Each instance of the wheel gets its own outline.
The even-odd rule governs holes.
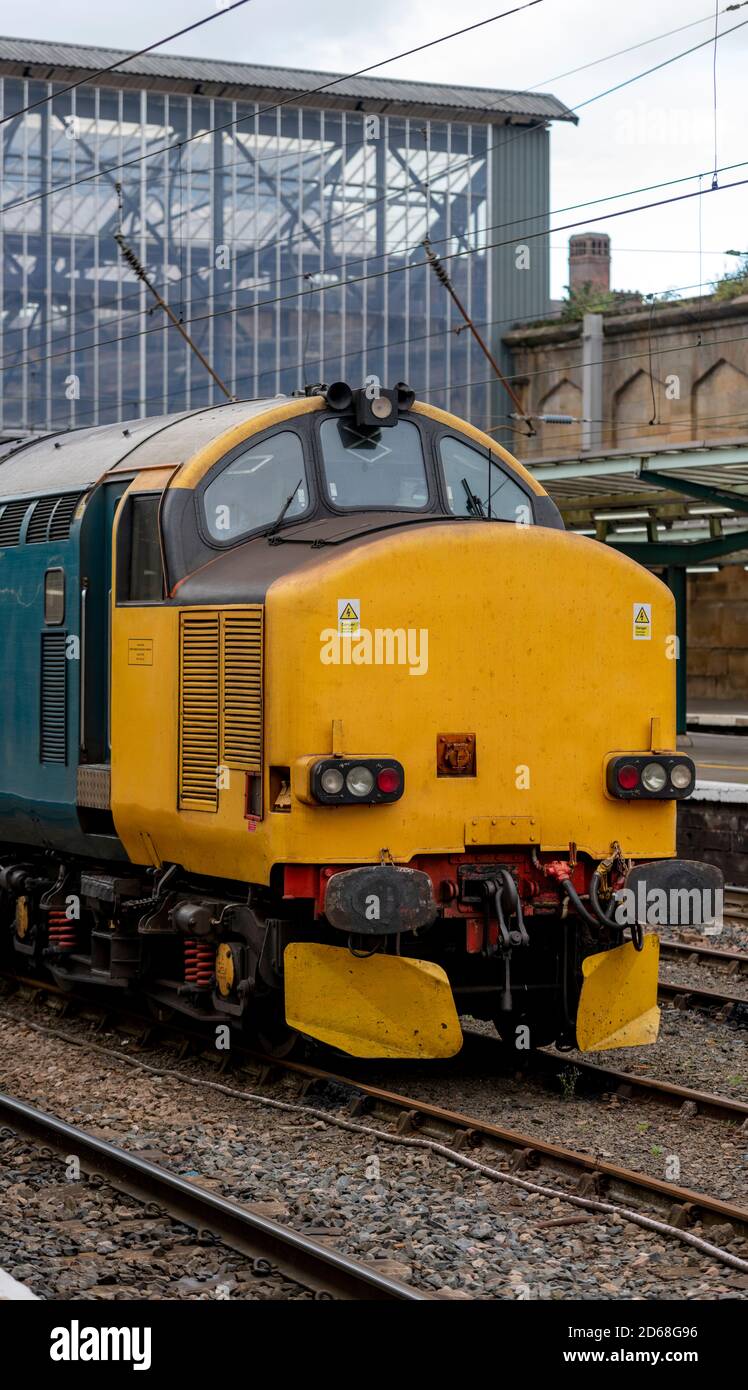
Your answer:
[[[301,1035],[287,1024],[284,1013],[282,996],[274,996],[254,1001],[249,1023],[251,1038],[259,1049],[271,1056],[285,1059],[302,1052],[304,1043]]]

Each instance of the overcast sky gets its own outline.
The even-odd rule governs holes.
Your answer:
[[[623,5],[604,0],[544,0],[529,10],[377,70],[382,76],[550,91],[572,107],[714,35],[714,6],[707,0],[630,0]],[[686,175],[707,174],[702,186],[710,189],[714,142],[712,43],[582,110],[578,127],[553,126],[551,149],[551,205],[554,209]],[[164,48],[164,52],[311,68],[346,73],[511,7],[512,0],[406,0],[377,0],[377,4],[332,0],[252,0],[245,7]],[[613,241],[613,286],[646,292],[704,286],[736,262],[723,253],[748,249],[748,184],[675,205],[589,225],[609,232]],[[26,0],[0,18],[3,35],[138,49],[210,12],[221,0],[131,0],[120,9],[91,6],[91,0]],[[728,0],[719,0],[719,31],[746,23],[717,44],[717,145],[719,166],[746,160],[746,60],[748,56],[748,2],[726,13]],[[552,293],[560,297],[567,280],[566,244],[568,231],[552,236]],[[704,22],[570,76],[560,74],[693,21]],[[686,184],[620,201],[624,206],[697,189],[697,177]],[[721,185],[748,177],[747,167],[719,175]],[[551,218],[556,225],[586,217],[582,209]],[[589,215],[612,210],[611,204],[589,209]]]

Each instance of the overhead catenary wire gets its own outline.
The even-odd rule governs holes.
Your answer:
[[[487,377],[459,382],[449,381],[433,384],[427,389],[416,382],[414,388],[421,399],[428,399],[435,394],[449,390],[459,390],[491,385],[495,378]],[[530,372],[522,371],[508,376],[508,380],[524,384],[535,378],[579,370],[583,364],[579,361],[557,364]],[[691,345],[690,350],[705,352],[738,342],[748,342],[748,332],[725,337],[717,337],[709,341]],[[620,362],[641,362],[645,352],[640,351],[593,361],[590,365],[613,366]],[[509,433],[517,432],[507,419],[503,422],[486,427],[484,432],[491,434],[502,429]],[[636,435],[641,428],[650,428],[645,421],[638,424],[619,426],[619,435],[624,429]],[[163,400],[163,389],[158,395],[129,402],[139,406]],[[704,422],[725,419],[741,419],[743,414],[731,413],[727,415],[703,417]],[[656,427],[665,430],[676,429],[691,429],[690,423],[676,425],[662,422]],[[659,349],[662,354],[684,352],[684,344]],[[239,398],[248,401],[269,399],[271,392],[254,397]],[[90,411],[78,415],[79,420],[99,413],[99,408],[95,407]],[[346,356],[357,356],[361,353],[358,347]],[[275,374],[275,368],[269,368],[265,374]],[[245,380],[253,380],[253,374],[247,374]],[[615,423],[610,416],[604,423]],[[421,340],[435,335],[423,335]],[[444,332],[455,332],[454,327]]]
[[[718,183],[717,170],[718,155],[717,150],[718,129],[717,90],[717,50],[719,15],[719,0],[715,0],[714,31],[713,62],[712,74],[713,78],[713,125],[714,147],[712,189],[716,188]]]
[[[528,240],[574,229],[595,221],[608,220],[708,195],[704,189],[685,193],[586,219],[581,222],[566,223],[554,228],[540,231],[523,233],[524,240]],[[335,289],[409,272],[428,263],[424,260],[408,262],[403,265],[348,278],[339,282]],[[98,341],[96,347],[110,346],[115,343],[146,337],[165,329],[162,325],[155,328],[142,329],[130,334]],[[238,312],[236,308],[230,307],[195,316],[185,321],[189,324],[201,323]],[[287,295],[275,296],[270,299],[254,301],[241,309],[265,308],[270,305],[298,299],[298,292]],[[443,261],[454,261],[475,253],[474,247],[464,251],[449,252],[442,257]],[[515,237],[507,240],[487,243],[480,251],[500,249],[514,244]],[[748,185],[748,178],[721,185],[717,192],[725,192]],[[70,349],[65,349],[33,360],[37,363],[61,357],[70,357]],[[311,295],[324,292],[327,286],[314,286],[305,292]]]
[[[184,326],[151,283],[135,252],[128,245],[119,229],[114,236],[124,261],[129,265],[133,272],[151,294],[159,307],[166,313],[167,317],[215,383],[230,402],[234,402],[236,398],[186,330]]]
[[[467,330],[464,324],[453,324],[445,328],[426,333],[369,345],[367,350],[371,353],[399,347],[412,346],[462,333]],[[581,363],[565,363],[560,368],[550,367],[536,373],[509,375],[505,378],[511,382],[528,380],[535,375],[552,375],[556,370],[572,371],[581,367]],[[456,390],[489,385],[494,378],[484,378],[473,381],[437,384],[429,392],[452,389]],[[250,371],[234,378],[235,388],[243,382],[261,381],[264,376],[276,377],[277,369],[273,366],[258,372]],[[546,314],[540,322],[540,327],[553,323],[571,328],[580,320],[564,320],[562,308]],[[359,345],[343,353],[337,352],[326,354],[320,361],[334,360],[336,364],[362,356]],[[515,315],[502,319],[479,320],[476,325],[482,329],[516,324]],[[156,394],[127,401],[130,406],[145,406],[164,400],[164,387]],[[735,337],[719,338],[700,345],[703,350],[738,341],[743,341],[748,335],[739,335]],[[289,372],[305,368],[309,353],[294,363],[285,363],[282,370]],[[17,369],[24,366],[37,366],[44,359],[26,359],[21,362],[4,368],[0,366],[0,371]],[[99,406],[85,412],[76,411],[76,419],[80,421],[99,413]],[[612,361],[641,360],[643,353],[616,356]],[[244,400],[265,400],[272,393],[268,391],[253,397],[238,397]],[[677,307],[690,301],[674,301],[666,307]],[[665,296],[673,291],[669,289],[659,292]],[[682,348],[670,348],[659,351],[678,351]],[[692,285],[678,288],[684,290],[698,286]],[[529,330],[538,325],[527,324]]]
[[[159,153],[178,148],[193,139],[200,138],[206,134],[211,133],[216,130],[224,129],[230,126],[242,124],[245,119],[250,119],[256,121],[257,117],[265,112],[272,110],[286,103],[282,102],[272,106],[266,107],[256,112],[254,116],[238,118],[236,121],[230,122],[223,126],[212,128],[208,128],[189,138],[189,140],[180,140],[169,146],[163,147],[159,150],[149,152],[123,164],[99,171],[94,175],[84,176],[79,180],[74,180],[70,183],[65,185],[56,185],[53,189],[46,190],[42,193],[33,196],[29,199],[9,204],[5,209],[6,212],[21,206],[26,202],[33,201],[53,195],[56,191],[76,186],[80,183],[89,181],[95,177],[99,177],[108,173],[113,172],[118,168],[124,167],[128,164],[142,162],[143,159],[148,158]],[[383,194],[379,198],[363,203],[356,208],[347,210],[333,218],[319,223],[311,229],[315,232],[319,232],[324,227],[333,225],[338,222],[343,221],[350,217],[359,216],[369,210],[376,204],[387,201],[391,198],[395,197],[401,190],[394,190],[389,193]],[[281,246],[288,246],[289,238],[284,238],[261,248],[248,248],[247,251],[239,254],[254,255],[259,250],[265,252]],[[451,166],[444,171],[444,175],[438,174],[434,178],[438,178],[445,176],[452,178],[457,171],[468,167],[475,161],[472,157],[460,164]],[[516,140],[533,130],[536,126],[529,126],[521,130],[510,139],[503,142],[502,148],[505,148]],[[604,92],[599,93],[588,99],[584,104],[588,105],[595,101],[601,99],[619,88],[608,88]],[[675,61],[689,53],[696,50],[690,49],[681,54],[673,55],[662,64],[656,66],[658,69],[662,66]],[[672,180],[662,184],[648,186],[653,189],[664,186],[669,186],[674,182],[686,181],[686,177],[698,177],[697,176],[687,176],[682,179]],[[631,82],[637,80],[641,77],[645,76],[656,69],[648,69],[643,73],[637,74],[632,78],[627,80],[626,86]],[[292,237],[294,241],[298,236],[302,238],[310,234],[310,228],[303,228]],[[446,41],[447,39],[457,36],[454,34],[445,36],[441,39],[432,41],[424,47],[433,46],[434,43]],[[727,8],[737,9],[741,8],[743,4],[748,3],[748,0],[741,0],[741,4],[736,4]],[[597,200],[591,200],[586,204],[571,205],[571,207],[592,206]],[[610,195],[610,199],[606,199],[605,201],[611,200],[616,197],[627,196],[626,194],[618,194],[616,195]],[[536,216],[544,218],[554,213],[543,213]],[[381,63],[373,66],[382,66],[392,60],[385,60]],[[337,77],[334,82],[339,82],[347,79],[343,77]],[[733,30],[727,30],[720,37],[725,36]],[[226,290],[225,293],[233,293],[233,286],[230,290]],[[281,280],[271,282],[270,284],[281,283]],[[492,20],[480,21],[484,23],[492,22]],[[740,167],[742,166],[726,166],[726,168]],[[361,260],[371,259],[369,257],[362,257]],[[456,32],[459,34],[467,31],[462,30]],[[286,279],[297,278],[296,276],[290,276]],[[195,275],[201,273],[201,270],[193,273]],[[369,68],[361,71],[369,71],[373,69]],[[316,91],[324,90],[322,88],[317,88]],[[313,95],[315,92],[311,92],[306,95]],[[569,108],[573,111],[580,108]],[[528,220],[537,220],[537,218],[532,218]],[[739,25],[734,27],[738,28],[743,26]],[[520,220],[516,219],[515,224]],[[515,11],[509,11],[508,13],[512,13]],[[359,75],[354,73],[352,76]],[[410,50],[412,52],[419,50]],[[334,285],[329,288],[335,288]],[[325,285],[322,289],[327,288]]]
[[[611,193],[596,198],[535,214],[509,219],[503,222],[490,224],[483,229],[483,234],[513,226],[523,227],[528,222],[544,220],[548,217],[560,215],[566,212],[579,210],[643,193],[671,187],[703,177],[702,173],[693,173],[647,185]],[[336,265],[328,266],[325,273],[329,274],[341,269],[376,260],[402,255],[419,248],[422,244],[422,240],[409,245],[405,244],[391,248],[386,253],[347,257]],[[288,245],[288,238],[282,238],[260,248],[250,247],[240,253],[241,257],[254,257],[260,250],[264,253]],[[308,272],[296,271],[269,281],[266,288],[301,279],[308,281]],[[242,292],[241,286],[234,284],[225,289],[211,292],[211,299],[214,301],[228,295]],[[740,161],[723,167],[719,172],[729,172],[748,166],[748,161]],[[118,320],[119,324],[126,322],[128,318],[139,318],[142,313],[139,309],[125,315],[120,315]],[[342,281],[316,288],[323,292],[327,289],[334,290],[340,288]],[[85,308],[70,316],[68,323],[80,315],[89,314],[92,310]],[[432,240],[432,245],[439,246],[453,239],[445,237]],[[203,267],[184,278],[185,282],[203,273],[206,268]],[[469,250],[475,254],[482,254],[486,248],[479,245]],[[239,312],[257,305],[238,305],[235,312]],[[341,216],[359,216],[361,209],[357,209]],[[89,336],[92,327],[85,327],[80,336]],[[319,224],[309,230],[316,233],[324,224]],[[310,231],[304,230],[294,236],[306,236]],[[306,288],[299,291],[299,298],[307,292]],[[543,234],[550,236],[554,233],[545,229]],[[75,342],[74,336],[69,339],[71,347]],[[119,302],[124,303],[130,297],[125,297]],[[160,282],[154,280],[153,283],[157,288]],[[173,283],[178,286],[182,284],[181,280]],[[679,292],[677,287],[669,292]],[[270,303],[275,301],[266,300],[261,303]],[[95,345],[83,350],[92,350]],[[5,358],[0,359],[0,366]],[[213,273],[212,267],[208,272]],[[703,283],[700,278],[699,285]]]
[[[211,127],[207,127],[189,136],[80,177],[7,205],[6,212],[43,200],[56,194],[134,166],[205,137],[234,127],[247,120],[257,121],[261,116],[298,100],[298,95],[294,95],[259,109],[251,116],[246,116]],[[529,0],[526,4],[440,37],[351,73],[338,76],[303,94],[306,99],[342,82],[351,80],[383,66],[455,38],[539,3],[544,0]],[[594,95],[576,106],[567,108],[570,113],[574,113],[591,104],[688,56],[714,41],[710,38],[700,43],[669,57],[658,64]],[[503,150],[538,127],[536,123],[523,128],[501,144]],[[719,34],[717,38],[722,39],[748,24],[746,19]],[[495,109],[487,106],[483,114],[498,114]],[[363,209],[373,206],[370,201]]]
[[[256,300],[248,304],[241,305],[236,308],[231,310],[217,311],[211,314],[195,316],[193,321],[198,322],[206,318],[218,317],[221,313],[232,312],[242,312],[255,309],[261,309],[278,302],[282,300],[288,300],[293,298],[296,296],[280,296],[273,299]],[[315,286],[310,288],[306,293],[315,293],[313,292],[323,293],[328,288],[333,289],[337,289],[351,283],[359,283],[362,279],[377,278],[377,275],[396,273],[405,270],[410,270],[420,263],[416,262],[405,266],[395,267],[390,271],[384,272],[376,272],[372,275],[355,277],[352,279],[343,281],[331,286]],[[27,364],[32,365],[36,365],[55,357],[65,356],[70,354],[70,348],[67,347],[58,353],[50,354],[43,356],[38,356],[30,357],[24,362],[20,362],[16,361],[10,364],[8,370],[11,367],[16,368]],[[95,350],[108,344],[114,342],[125,341],[127,338],[141,336],[141,334],[135,334],[131,335],[125,335],[119,338],[104,340],[99,340],[90,346],[90,350]],[[498,244],[502,243],[493,243],[486,247],[469,248],[469,251],[454,253],[457,255],[464,255],[468,254],[479,253],[492,248]],[[560,230],[566,230],[569,228],[555,228],[550,231],[545,229],[540,233],[529,233],[528,236],[539,235],[550,235],[554,232]],[[615,89],[610,88],[604,93],[600,93],[597,97],[589,99],[590,101],[598,99]],[[612,200],[614,198],[622,196],[628,196],[625,194],[616,194],[612,195],[609,195],[609,198],[602,201]],[[356,210],[342,214],[342,218],[351,215],[356,215]],[[668,181],[668,183],[686,181],[687,178],[692,176],[684,176],[682,180]],[[665,61],[675,61],[679,57],[685,55],[681,54],[682,55],[674,55],[672,59]],[[611,214],[605,214],[605,217],[610,216],[619,216],[623,213],[615,213]],[[527,131],[520,131],[518,136],[513,137],[518,139],[523,133],[527,133]],[[625,212],[643,210],[641,209],[626,209]],[[362,210],[363,210],[372,203],[362,205]],[[52,189],[47,191],[48,195],[52,193],[56,190]],[[727,185],[727,187],[731,187],[738,186],[737,182],[736,184]],[[89,348],[82,348],[78,351],[88,351]],[[454,165],[449,172],[454,173]],[[696,51],[695,49],[686,50],[686,52]],[[145,330],[146,332],[157,331],[159,330]],[[598,202],[602,200],[591,200],[591,202]],[[442,41],[444,40],[435,40],[431,43]],[[285,279],[298,278],[290,276]],[[512,13],[517,11],[510,11],[504,13]],[[492,21],[483,21],[480,23],[486,23]],[[520,221],[520,219],[516,219],[515,224]],[[730,29],[724,33],[732,32]],[[647,72],[655,70],[650,68]],[[337,77],[336,81],[340,81],[341,79]],[[99,171],[99,173],[104,173],[107,171]],[[682,195],[686,197],[695,195]],[[727,7],[730,8],[738,8],[738,6],[733,7]],[[642,76],[647,74],[640,74],[637,76]],[[166,148],[174,148],[174,146],[170,146]],[[302,232],[302,236],[308,233]],[[251,250],[248,254],[254,254]],[[527,8],[527,6],[519,7],[520,8]],[[739,24],[736,28],[742,27]],[[599,217],[594,220],[601,220]],[[448,38],[453,36],[444,36]],[[658,68],[663,65],[657,65]],[[467,161],[468,164],[473,161]],[[48,196],[46,194],[39,196]],[[272,283],[281,283],[279,281]],[[468,26],[472,28],[476,26]],[[629,80],[637,80],[635,78]],[[228,124],[236,124],[237,122]],[[385,195],[389,197],[393,195]],[[671,200],[663,200],[667,202]],[[366,258],[362,257],[362,261]],[[90,332],[89,328],[86,332]],[[464,31],[456,31],[459,32],[466,32]],[[424,45],[428,47],[429,45]],[[699,47],[700,45],[695,46]]]
[[[53,187],[8,205],[4,210],[8,211],[40,201],[56,194],[120,171],[165,154],[180,146],[185,146],[208,135],[216,134],[234,127],[247,119],[258,120],[260,116],[299,101],[299,93],[294,93],[288,97],[264,107],[260,107],[252,116],[245,116],[211,127],[206,127],[177,141],[108,166],[95,172]],[[545,2],[545,0],[527,0],[522,4],[408,49],[347,74],[337,75],[326,82],[303,93],[304,98],[311,97],[343,82],[349,81],[394,62],[421,52]]]
[[[545,87],[551,83],[611,60],[626,53],[634,51],[639,48],[644,47],[711,19],[711,15],[707,15],[702,19],[655,36],[622,50],[617,50],[592,61],[551,77],[541,79],[534,87]],[[312,228],[315,232],[325,227],[332,226],[351,217],[359,216],[367,211],[372,205],[372,199],[332,218],[321,221]],[[451,165],[441,173],[437,172],[434,178],[434,182],[443,177],[453,177],[455,173],[470,167],[475,161],[475,156],[455,165]],[[283,152],[255,161],[249,168],[248,172],[255,172],[256,168],[288,158],[287,152]],[[267,251],[281,245],[285,246],[296,238],[308,235],[308,230],[303,228],[297,233],[293,234],[291,238],[285,238],[281,241],[267,244],[262,250]],[[387,194],[384,194],[373,202],[388,201],[398,195],[402,190],[396,189]],[[748,4],[748,0],[739,0],[739,2],[727,6],[725,12],[738,10]],[[222,166],[224,172],[229,168],[245,167],[245,161],[233,161]],[[536,127],[531,126],[518,132],[512,139],[516,139],[529,132]],[[246,120],[254,120],[255,116],[241,116],[234,124],[241,125]],[[203,274],[205,268],[201,268],[191,274],[187,279]],[[534,95],[532,88],[526,88],[518,95]],[[7,119],[14,119],[25,110],[31,109],[23,107],[20,112],[15,112]],[[248,248],[245,254],[252,255],[256,253],[256,248]],[[600,93],[593,97],[590,101],[598,100],[607,93]],[[96,74],[92,74],[82,81],[93,81]],[[178,141],[168,148],[176,149],[180,146]],[[52,189],[45,192],[44,196],[51,195],[56,190]],[[5,211],[11,210],[16,204],[9,204]],[[215,167],[210,163],[207,170],[211,170]],[[275,109],[268,106],[265,111]],[[503,144],[513,143],[513,140]]]

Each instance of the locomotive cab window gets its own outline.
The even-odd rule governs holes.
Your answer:
[[[428,504],[428,486],[420,432],[414,424],[401,420],[394,428],[376,429],[360,427],[348,418],[332,418],[323,421],[319,430],[326,485],[330,500],[335,507],[373,510],[386,509],[424,509]]]
[[[285,431],[268,437],[249,449],[244,450],[214,478],[204,491],[202,501],[204,521],[211,539],[218,543],[234,542],[239,538],[283,520],[293,520],[306,512],[309,504],[309,492],[301,440],[296,433]]]
[[[160,494],[146,494],[129,497],[119,528],[118,602],[160,602],[163,598],[163,576],[159,526]]]
[[[449,510],[456,516],[480,516],[523,524],[533,523],[532,505],[529,496],[509,474],[493,455],[489,458],[488,451],[475,448],[451,436],[444,436],[440,442],[439,449]]]

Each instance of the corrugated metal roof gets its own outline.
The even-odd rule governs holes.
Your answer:
[[[125,51],[82,45],[0,37],[0,72],[30,75],[47,80],[67,80],[117,64],[115,71],[100,80],[104,83],[132,87],[165,87],[194,93],[197,87],[202,94],[247,100],[267,100],[275,96],[300,98],[329,82],[336,85],[316,95],[311,105],[355,109],[364,101],[368,111],[427,114],[486,123],[536,119],[576,121],[576,116],[560,101],[549,94],[401,80],[371,76],[350,78],[329,73],[152,53],[129,61]]]
[[[263,400],[241,402],[120,423],[66,431],[5,446],[0,451],[0,500],[16,496],[32,496],[51,491],[86,490],[110,471],[134,472],[142,468],[183,463],[198,450],[236,424],[274,408],[288,398],[275,397]]]

